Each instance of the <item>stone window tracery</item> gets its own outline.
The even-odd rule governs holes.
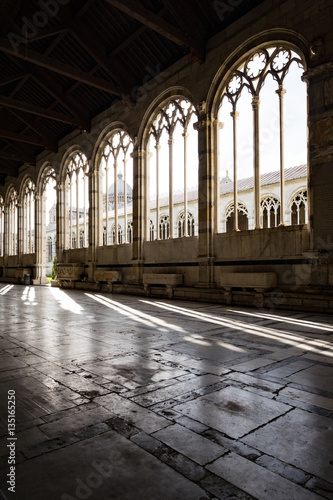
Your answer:
[[[295,194],[291,202],[291,225],[298,224],[305,224],[307,221],[307,190],[303,190]]]
[[[239,230],[247,230],[248,228],[248,211],[244,204],[240,203],[238,203],[238,211],[237,209],[238,216],[238,220]],[[225,215],[226,225],[226,232],[230,232],[235,229],[235,223],[234,225],[235,216],[234,203],[230,204],[226,211]]]
[[[35,187],[34,183],[30,180],[28,180],[25,185],[23,192],[23,253],[30,254],[34,252],[35,224]]]
[[[189,212],[187,214],[187,219],[185,222],[185,215],[183,211],[178,218],[178,224],[177,222],[178,230],[178,237],[183,237],[185,234],[186,228],[187,230],[187,235],[190,236],[194,236],[195,228],[195,223],[193,215]]]
[[[150,220],[149,229],[149,241],[153,241],[155,239],[154,237],[154,233],[155,229],[154,226],[153,221]]]
[[[8,229],[9,239],[8,244],[9,255],[17,255],[18,251],[18,194],[16,190],[12,188],[9,194],[8,200]]]
[[[280,207],[280,222],[283,226],[286,222],[285,185],[285,165],[292,167],[298,164],[306,163],[307,136],[306,123],[306,85],[301,79],[304,69],[303,59],[295,50],[281,44],[265,48],[256,49],[232,72],[224,87],[218,114],[218,140],[220,177],[223,177],[222,170],[232,172],[234,205],[238,205],[238,191],[243,188],[239,180],[251,179],[254,213],[253,228],[261,228],[264,221],[261,206],[261,187],[263,176],[272,173],[279,185]],[[234,229],[239,230],[238,211],[234,216]],[[295,141],[299,150],[295,152]]]
[[[66,174],[66,222],[67,226],[66,235],[66,248],[77,248],[80,241],[80,229],[88,236],[89,210],[88,187],[88,161],[86,157],[83,153],[76,151],[70,156],[67,167]],[[88,246],[88,242],[86,238],[84,242],[84,247]]]
[[[123,232],[122,228],[118,223],[118,230],[116,233],[116,227],[114,223],[111,230],[111,236],[109,240],[109,243],[112,245],[116,244],[116,240],[118,244],[122,244],[123,242]]]
[[[169,239],[170,235],[170,219],[168,215],[164,215],[160,217],[159,224],[159,239],[163,240],[168,239]]]
[[[132,215],[133,205],[133,162],[131,154],[133,151],[133,142],[128,133],[122,130],[116,130],[108,138],[103,150],[100,167],[102,175],[102,189],[103,199],[101,212],[106,234],[103,238],[103,244],[119,244],[128,242],[128,231],[124,232],[125,241],[120,240],[119,236],[119,232],[113,232],[112,226],[118,227],[120,220],[124,227],[127,228],[129,215]]]
[[[127,243],[133,243],[133,222],[128,222],[127,227]]]
[[[268,228],[277,227],[280,223],[280,203],[278,199],[274,197],[268,197],[261,200],[260,208],[261,218],[261,224],[263,228]]]
[[[185,214],[188,210],[188,190],[198,188],[198,142],[197,131],[192,127],[197,120],[196,110],[189,100],[182,98],[175,98],[160,108],[150,127],[147,149],[148,163],[148,175],[149,183],[148,190],[150,202],[149,213],[147,220],[153,219],[159,222],[159,231],[153,236],[157,239],[164,239],[165,231],[161,229],[161,211],[165,212],[169,219],[169,238],[179,237],[178,229],[174,235],[173,230],[176,226],[174,219],[175,204],[182,204]],[[188,228],[185,224],[183,236],[188,236]],[[150,228],[148,228],[148,238],[151,238]]]

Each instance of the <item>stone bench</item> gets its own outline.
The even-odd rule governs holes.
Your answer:
[[[183,283],[183,274],[162,274],[152,273],[150,274],[143,274],[143,284],[147,295],[150,295],[150,289],[151,285],[165,285],[167,289],[168,297],[172,299],[173,293],[173,287],[179,285]]]
[[[108,285],[111,292],[113,291],[113,283],[121,282],[122,278],[122,274],[120,271],[104,270],[96,270],[94,273],[94,281],[100,285],[101,283],[106,282]]]
[[[277,284],[277,276],[275,272],[251,273],[252,272],[242,273],[235,272],[233,273],[223,273],[220,278],[220,286],[227,291],[231,291],[232,288],[253,289],[259,293],[270,290],[276,288]]]
[[[71,264],[57,264],[56,273],[57,271],[56,279],[58,282],[60,287],[66,282],[70,283],[73,287],[75,281],[80,281],[85,272],[83,264],[76,263]]]

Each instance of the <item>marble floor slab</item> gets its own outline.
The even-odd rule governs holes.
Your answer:
[[[321,314],[243,308],[187,301],[161,300],[119,295],[14,285],[0,296],[0,500],[31,500],[308,500],[333,499],[333,316]],[[15,413],[8,398],[15,394]],[[10,490],[10,477],[14,481],[15,491]]]

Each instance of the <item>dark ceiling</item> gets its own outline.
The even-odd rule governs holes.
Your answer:
[[[135,106],[135,96],[132,89],[141,84],[151,69],[152,77],[157,67],[160,72],[188,53],[197,64],[203,63],[205,58],[205,45],[208,39],[258,4],[258,0],[0,0],[1,14],[0,35],[0,184],[4,184],[8,175],[17,177],[23,163],[35,164],[36,155],[45,150],[56,152],[59,140],[75,129],[89,132],[91,118],[107,108],[118,99],[122,99],[130,106]]]

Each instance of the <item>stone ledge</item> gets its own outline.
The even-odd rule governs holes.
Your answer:
[[[151,293],[150,285],[165,285],[167,289],[167,294],[169,298],[173,298],[173,287],[179,285],[183,284],[183,274],[153,273],[149,273],[143,274],[143,283],[145,292],[148,297]]]
[[[253,289],[258,292],[268,291],[277,287],[277,277],[276,273],[271,272],[265,273],[239,273],[237,272],[233,273],[223,273],[220,278],[220,286],[229,292],[233,288],[242,288],[246,289],[248,288]]]

